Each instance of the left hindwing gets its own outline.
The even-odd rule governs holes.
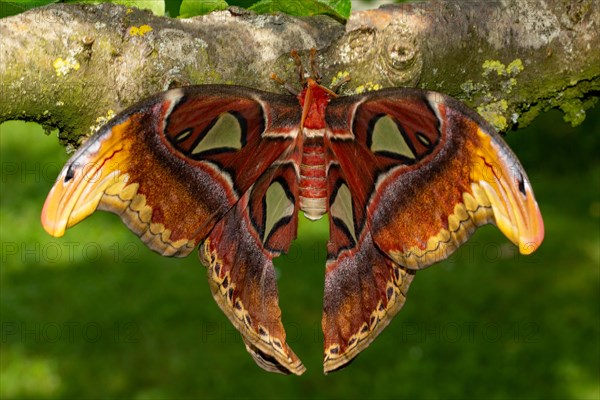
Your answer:
[[[344,97],[332,100],[327,111],[328,134],[324,142],[327,147],[330,227],[323,321],[325,340],[325,371],[341,368],[370,343],[402,305],[414,272],[446,258],[473,233],[477,226],[493,222],[524,253],[530,253],[538,247],[543,237],[543,223],[525,172],[510,149],[482,118],[457,101],[438,93],[412,89],[388,89],[361,96]]]
[[[286,334],[281,320],[275,272],[272,259],[289,249],[292,239],[296,237],[298,193],[296,168],[292,159],[269,168],[231,210],[219,221],[201,246],[200,255],[203,264],[207,266],[209,281],[215,300],[233,324],[240,332],[248,350],[260,367],[272,372],[302,374],[305,368],[286,342]]]

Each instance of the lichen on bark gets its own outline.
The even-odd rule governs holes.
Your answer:
[[[586,109],[595,104],[600,88],[600,26],[600,10],[594,0],[532,0],[520,2],[435,1],[401,5],[354,13],[345,25],[325,16],[298,18],[281,14],[259,15],[237,8],[188,19],[158,18],[149,12],[110,4],[56,4],[0,20],[0,77],[1,83],[0,121],[19,119],[39,122],[50,128],[59,128],[62,141],[76,146],[82,135],[87,135],[111,115],[151,94],[176,86],[207,83],[238,84],[273,91],[283,91],[268,77],[273,72],[293,83],[297,81],[290,51],[295,48],[305,57],[311,47],[318,50],[317,60],[326,85],[340,72],[348,72],[353,80],[343,88],[347,94],[366,87],[414,86],[440,91],[459,98],[477,110],[500,130],[527,125],[543,110],[559,107],[572,124],[582,123]]]

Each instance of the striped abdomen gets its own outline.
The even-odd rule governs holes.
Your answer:
[[[327,210],[326,206],[327,192],[325,152],[323,142],[323,136],[316,136],[314,137],[305,137],[303,145],[302,161],[300,167],[300,208],[305,214],[307,218],[314,220],[319,219]]]

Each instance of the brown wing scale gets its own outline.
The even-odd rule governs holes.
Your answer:
[[[201,260],[208,268],[209,281],[215,300],[233,324],[241,333],[249,352],[261,367],[272,372],[302,374],[305,368],[286,342],[278,301],[277,288],[272,258],[288,250],[297,229],[297,177],[293,163],[271,167],[226,215],[216,225],[202,246],[200,252]]]
[[[296,103],[287,97],[233,86],[206,86],[172,90],[153,97],[125,111],[85,143],[73,156],[61,173],[47,199],[42,214],[42,225],[53,236],[62,236],[66,228],[82,220],[98,208],[114,212],[152,249],[164,255],[186,256],[208,234],[214,225],[229,210],[268,167],[294,142],[299,114]],[[215,140],[220,136],[228,140]]]
[[[445,259],[481,225],[493,222],[525,254],[529,254],[539,246],[543,238],[543,222],[526,175],[513,153],[483,119],[457,101],[438,93],[409,89],[388,89],[361,96],[346,97],[332,100],[328,109],[329,134],[325,141],[330,159],[329,184],[330,239],[326,275],[323,321],[325,340],[325,372],[344,367],[380,333],[402,306],[415,270]],[[347,187],[341,197],[339,187]],[[395,302],[390,301],[388,293],[394,295]]]
[[[285,333],[281,320],[272,258],[287,250],[296,233],[296,177],[294,168],[280,161],[293,156],[301,113],[295,99],[245,88],[218,85],[175,89],[149,99],[124,112],[86,142],[65,166],[47,199],[42,214],[42,223],[50,234],[57,236],[98,209],[113,211],[152,249],[164,255],[185,256],[203,240],[200,255],[208,270],[210,284],[216,301],[243,336],[247,348],[261,367],[287,373],[303,373],[304,367],[285,342]]]
[[[493,222],[525,255],[537,249],[543,238],[543,222],[530,185],[520,163],[502,140],[479,116],[451,98],[436,93],[409,89],[390,89],[359,96],[339,97],[309,79],[308,100],[304,115],[295,98],[235,86],[211,85],[171,90],[126,110],[85,143],[64,167],[44,206],[41,223],[55,237],[99,208],[114,212],[152,249],[164,255],[185,256],[201,242],[200,257],[207,268],[214,299],[241,334],[249,352],[261,367],[274,372],[302,374],[304,367],[286,343],[272,259],[288,249],[296,233],[299,189],[306,193],[325,193],[323,187],[299,187],[301,164],[305,182],[321,183],[310,175],[311,168],[326,168],[327,202],[330,224],[322,325],[325,337],[325,372],[343,368],[380,333],[402,306],[416,270],[446,258],[481,225]],[[324,143],[317,162],[303,161],[300,121],[305,122],[314,143]],[[323,196],[306,200],[318,218],[324,210]]]

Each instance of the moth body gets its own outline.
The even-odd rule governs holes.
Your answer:
[[[312,79],[308,79],[306,88],[297,96],[303,111],[301,123],[302,141],[302,157],[300,167],[299,192],[299,206],[307,218],[314,220],[320,219],[327,211],[327,193],[326,158],[324,142],[324,137],[326,130],[325,112],[332,95],[329,91]]]

